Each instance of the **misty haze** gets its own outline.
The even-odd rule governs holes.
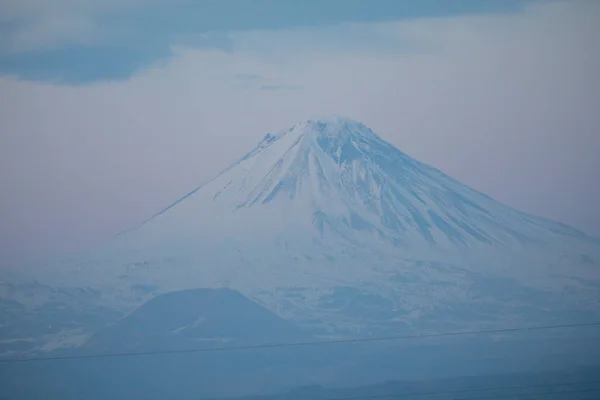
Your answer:
[[[362,400],[367,399],[596,399],[600,397],[600,134],[600,3],[550,0],[457,1],[204,1],[64,1],[8,0],[0,10],[0,188],[0,399]]]

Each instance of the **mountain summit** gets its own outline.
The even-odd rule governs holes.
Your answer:
[[[93,287],[107,303],[126,309],[140,301],[139,286],[152,287],[155,293],[203,287],[236,289],[274,312],[320,334],[361,335],[389,333],[407,329],[435,328],[447,329],[449,325],[503,325],[508,321],[547,322],[563,315],[594,315],[600,312],[599,242],[578,230],[510,208],[403,153],[361,123],[342,117],[325,120],[307,120],[279,133],[267,134],[256,147],[212,180],[199,187],[137,227],[117,237],[111,244],[53,268],[45,277],[49,284]]]

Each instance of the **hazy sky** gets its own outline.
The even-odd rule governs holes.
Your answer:
[[[303,119],[338,114],[360,120],[403,151],[514,207],[573,225],[600,237],[600,8],[600,1],[388,1],[338,0],[323,1],[168,0],[2,0],[0,10],[0,268],[90,246],[142,220],[218,172],[249,149],[269,131],[284,129]]]

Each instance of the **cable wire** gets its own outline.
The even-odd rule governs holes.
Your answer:
[[[589,393],[600,392],[599,388],[594,389],[584,389],[553,392],[526,393],[520,394],[522,393],[507,394],[490,396],[482,397],[475,397],[457,398],[452,400],[479,400],[502,399],[506,399],[510,397],[517,397],[520,399],[526,397],[544,396],[553,395],[571,394],[580,393]]]
[[[527,327],[469,331],[425,334],[407,335],[383,337],[348,339],[306,342],[284,343],[276,343],[257,345],[248,345],[224,347],[171,350],[164,350],[131,352],[78,355],[28,358],[0,359],[0,363],[32,362],[37,361],[49,361],[79,359],[106,358],[115,357],[127,357],[149,355],[159,355],[193,353],[247,350],[292,347],[326,345],[371,342],[389,341],[430,338],[449,337],[483,334],[487,334],[510,333],[572,328],[600,326],[600,322],[587,323]]]

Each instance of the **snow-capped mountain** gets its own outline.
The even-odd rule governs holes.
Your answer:
[[[512,209],[460,183],[436,169],[406,155],[359,122],[343,118],[301,122],[285,132],[267,135],[255,148],[208,183],[202,185],[140,225],[118,236],[110,244],[54,266],[35,270],[33,277],[50,286],[92,287],[102,293],[98,301],[104,306],[128,310],[152,295],[131,289],[144,284],[155,293],[203,287],[236,289],[276,313],[318,333],[367,335],[411,329],[441,329],[469,325],[488,326],[595,316],[600,312],[600,242],[573,228]]]

